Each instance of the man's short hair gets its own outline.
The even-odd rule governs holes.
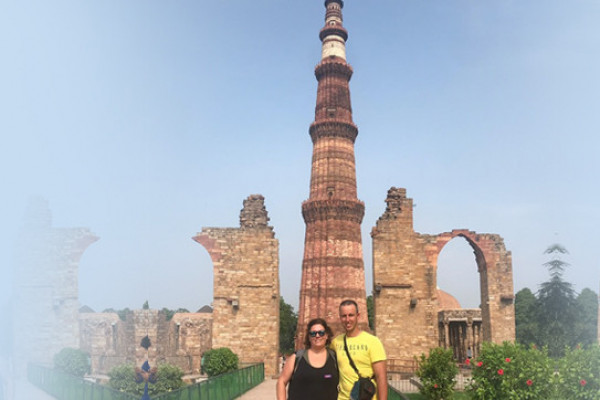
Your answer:
[[[343,306],[347,306],[352,305],[354,306],[357,314],[358,314],[358,306],[357,302],[351,299],[347,299],[343,301],[342,301],[339,306],[339,310],[341,311],[341,309]]]

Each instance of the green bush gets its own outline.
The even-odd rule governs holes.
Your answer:
[[[112,368],[108,375],[110,379],[109,386],[114,389],[134,395],[141,395],[144,391],[145,382],[136,383],[136,375],[135,366],[131,364],[124,364]],[[184,386],[182,379],[184,373],[179,367],[168,364],[159,364],[157,369],[156,382],[149,384],[148,390],[150,395],[155,395],[175,390]]]
[[[209,377],[232,371],[237,369],[239,360],[237,355],[228,348],[217,348],[207,351],[204,355],[204,370]]]
[[[579,347],[573,350],[567,349],[564,357],[559,360],[559,371],[557,375],[557,390],[559,398],[573,400],[595,400],[600,399],[600,348],[597,344],[587,349]]]
[[[55,368],[71,375],[81,377],[90,372],[90,366],[89,355],[82,350],[71,348],[63,348],[60,352],[55,355],[53,359]]]
[[[136,376],[134,364],[123,364],[114,367],[109,371],[108,375],[110,379],[109,382],[109,386],[113,389],[135,395],[139,395],[143,394],[144,384],[140,384],[136,383]]]
[[[157,378],[156,382],[153,386],[154,391],[153,394],[163,393],[178,389],[185,385],[182,379],[184,373],[182,369],[177,366],[172,365],[168,364],[160,364],[158,367]]]
[[[453,398],[455,381],[455,377],[459,370],[453,358],[453,353],[451,349],[435,348],[430,350],[429,356],[421,355],[419,363],[419,367],[416,374],[420,379],[422,384],[420,391],[427,399],[436,400],[449,400]]]
[[[483,344],[481,352],[477,359],[471,362],[472,368],[472,381],[468,390],[474,400],[505,399],[535,399],[546,400],[555,398],[555,385],[554,362],[549,356],[546,348],[539,350],[533,347],[528,349],[519,344],[505,342],[501,345],[486,342]]]

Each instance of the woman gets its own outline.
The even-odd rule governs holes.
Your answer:
[[[277,383],[277,400],[336,400],[338,395],[338,382],[339,378],[335,353],[328,348],[333,336],[331,329],[323,319],[317,317],[308,323],[305,338],[305,349],[291,355],[286,361]],[[288,383],[289,387],[286,394]]]

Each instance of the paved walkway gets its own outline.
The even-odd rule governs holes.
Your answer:
[[[237,399],[239,400],[276,400],[276,385],[277,379],[267,378],[264,382],[260,384],[256,387],[247,392]]]
[[[5,393],[7,400],[55,400],[55,398],[47,394],[47,393],[28,382],[25,378],[20,378],[15,380],[12,389],[11,387],[12,393]]]

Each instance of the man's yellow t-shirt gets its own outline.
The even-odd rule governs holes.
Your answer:
[[[376,362],[386,360],[386,355],[383,346],[378,338],[362,330],[361,333],[355,337],[346,337],[349,352],[354,362],[362,377],[373,377],[373,373],[372,364]],[[349,400],[350,396],[350,392],[358,377],[355,371],[350,364],[344,346],[344,335],[342,334],[334,338],[330,346],[336,352],[338,363],[340,379],[340,391],[338,396],[338,400]],[[376,394],[372,399],[377,400]]]

